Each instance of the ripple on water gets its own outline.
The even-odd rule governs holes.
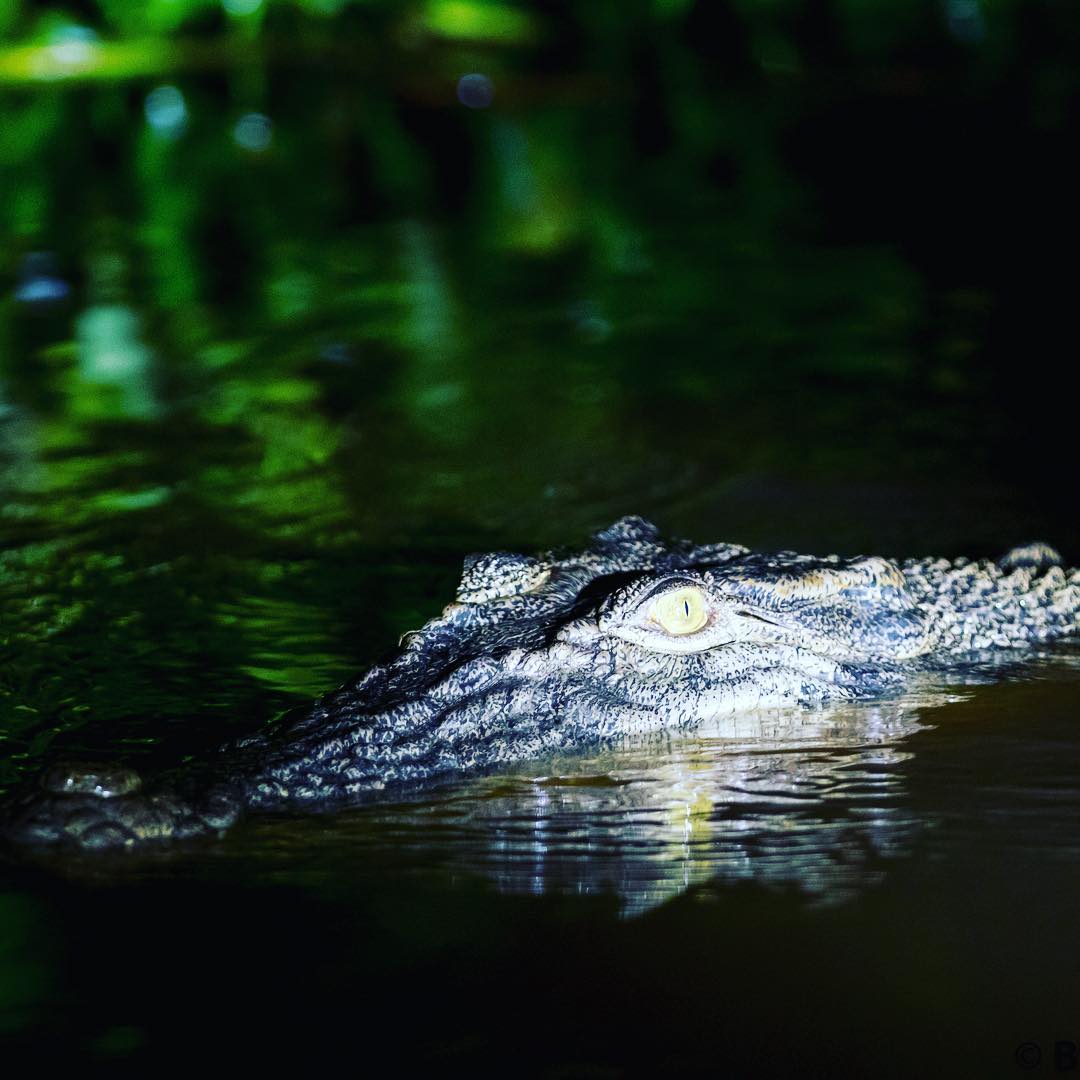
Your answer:
[[[904,807],[906,739],[921,728],[920,709],[954,700],[950,695],[921,692],[884,703],[849,705],[815,712],[779,711],[741,716],[685,735],[673,735],[583,755],[543,759],[512,774],[478,778],[448,785],[420,800],[372,806],[330,818],[253,825],[252,841],[265,853],[268,829],[285,829],[278,839],[293,860],[299,847],[310,848],[313,832],[359,861],[479,875],[506,893],[616,894],[625,914],[636,914],[710,880],[748,881],[799,889],[815,904],[843,899],[880,880],[886,861],[905,852],[921,825]]]

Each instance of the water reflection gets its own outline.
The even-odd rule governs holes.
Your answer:
[[[144,112],[146,120],[153,131],[162,139],[171,140],[182,134],[188,123],[188,112],[186,102],[181,91],[173,85],[166,84],[158,86],[149,92],[144,103]]]
[[[20,303],[28,305],[50,307],[66,299],[70,292],[70,285],[57,272],[55,256],[48,252],[32,252],[24,257],[18,270],[18,282],[14,291],[14,299]]]
[[[272,121],[261,113],[251,112],[245,114],[238,119],[233,129],[233,138],[236,144],[245,150],[255,153],[261,153],[270,147],[273,135]]]
[[[905,739],[920,727],[919,709],[957,699],[943,693],[920,693],[892,702],[844,706],[816,713],[778,711],[739,717],[694,734],[585,756],[546,760],[523,772],[473,780],[424,802],[372,807],[339,817],[330,828],[336,840],[367,861],[403,860],[409,865],[482,875],[506,893],[616,894],[626,915],[638,914],[708,880],[748,881],[798,889],[816,903],[844,899],[881,880],[884,860],[904,852],[918,824],[903,808]]]

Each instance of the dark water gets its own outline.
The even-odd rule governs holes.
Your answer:
[[[535,764],[503,776],[449,786],[408,803],[307,819],[252,821],[207,850],[143,859],[69,860],[39,869],[8,866],[3,895],[6,1035],[43,1062],[75,1052],[101,1064],[119,1058],[249,1063],[298,1053],[310,1060],[391,1060],[405,1069],[592,1075],[666,1071],[710,1074],[777,1072],[898,1075],[1014,1075],[1017,1047],[1036,1041],[1051,1062],[1055,1042],[1075,1039],[1078,844],[1075,704],[1080,671],[1062,659],[1034,664],[1024,679],[818,715],[746,717],[718,730],[663,745]]]
[[[630,96],[526,80],[508,111],[464,117],[454,102],[309,77],[178,77],[191,114],[182,138],[158,142],[141,117],[154,82],[131,78],[89,89],[4,89],[0,106],[53,135],[25,153],[8,141],[0,318],[0,790],[23,781],[57,758],[123,759],[147,770],[199,756],[354,675],[447,602],[466,551],[573,543],[626,512],[647,515],[672,534],[823,553],[990,555],[1039,537],[1079,559],[1073,394],[1054,333],[1073,330],[1073,282],[1048,268],[1073,201],[1067,67],[1025,68],[1025,49],[1050,48],[1050,24],[1033,23],[1015,48],[969,63],[954,42],[940,69],[871,57],[844,90],[825,72],[773,82],[735,66],[724,77],[686,41]],[[328,816],[250,819],[219,843],[134,859],[6,859],[0,866],[0,1034],[8,1061],[81,1061],[89,1067],[345,1067],[353,1074],[932,1076],[1054,1075],[1080,1042],[1080,667],[1067,647],[987,684],[920,684],[891,701],[818,713],[754,715],[693,735],[547,761],[420,791],[410,801]],[[221,132],[252,101],[274,114],[274,149],[241,154]]]

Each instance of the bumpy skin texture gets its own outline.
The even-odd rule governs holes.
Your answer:
[[[703,721],[744,710],[816,704],[884,695],[918,671],[958,669],[1075,633],[1080,629],[1080,571],[1064,569],[1056,552],[1041,543],[1015,549],[998,562],[819,558],[791,553],[759,554],[731,544],[664,543],[655,527],[640,518],[625,518],[598,534],[584,551],[547,553],[536,557],[495,553],[468,558],[455,602],[418,631],[406,635],[400,656],[289,717],[272,731],[230,744],[212,764],[180,770],[145,788],[131,770],[59,767],[7,808],[6,834],[16,841],[69,844],[88,849],[127,847],[223,831],[244,811],[332,807],[362,802],[375,793],[466,770],[490,769],[539,755],[666,729],[690,728]]]

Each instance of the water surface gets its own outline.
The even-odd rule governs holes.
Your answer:
[[[142,116],[159,80],[4,90],[12,114],[41,122],[13,172],[0,304],[0,790],[31,779],[55,758],[120,759],[149,771],[210,752],[355,675],[446,604],[468,551],[580,544],[590,531],[632,512],[653,518],[667,533],[808,553],[994,556],[1035,537],[1059,545],[1074,566],[1080,556],[1069,396],[1050,381],[1038,334],[1053,324],[1025,238],[1050,231],[1002,217],[997,175],[1001,116],[983,112],[985,138],[960,123],[945,90],[914,78],[872,92],[881,128],[855,123],[831,83],[757,81],[757,75],[715,94],[715,129],[683,123],[684,142],[665,156],[651,141],[661,108],[596,93],[465,116],[448,102],[280,72],[226,90],[213,73],[178,74],[189,126],[166,140]],[[345,1060],[355,1074],[389,1059],[391,1070],[583,1078],[621,1075],[1015,1076],[1021,1044],[1039,1046],[1049,1072],[1056,1042],[1080,1042],[1080,733],[1075,648],[963,685],[930,681],[886,701],[806,713],[751,714],[711,729],[519,765],[338,814],[246,820],[225,838],[189,850],[116,858],[9,856],[0,864],[0,1038],[40,1067],[71,1059],[157,1071],[164,1063],[253,1069],[300,1055],[306,1067]],[[859,200],[864,138],[891,147],[899,131],[937,132],[910,161],[973,161],[927,216],[910,200],[914,165],[879,171]],[[274,118],[272,150],[234,146],[231,108],[263,95]],[[668,87],[671,116],[698,117],[690,83]]]

